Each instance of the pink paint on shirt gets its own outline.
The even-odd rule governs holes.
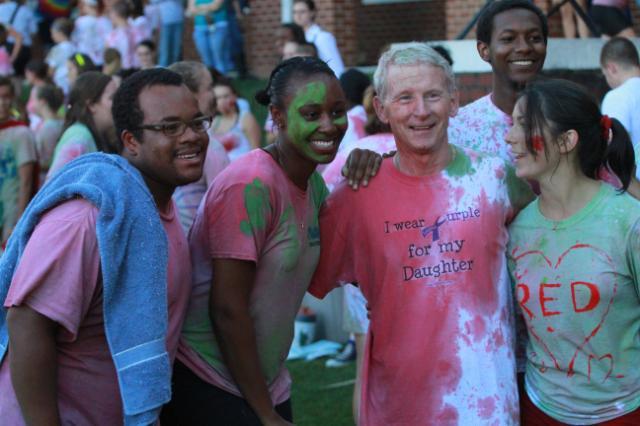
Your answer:
[[[100,275],[100,263],[95,229],[98,210],[86,200],[77,199],[63,203],[44,215],[34,231],[16,271],[4,307],[25,305],[61,325],[57,340],[58,357],[57,364],[58,402],[62,424],[86,425],[91,424],[122,424],[123,414],[116,373],[106,339],[104,329],[102,287]],[[169,315],[167,346],[171,360],[175,357],[181,328],[189,296],[191,268],[187,242],[172,207],[171,211],[161,217],[169,244],[169,255],[167,292]],[[0,368],[0,410],[3,424],[15,426],[25,425],[11,382],[8,356],[5,357]]]
[[[219,346],[216,340],[209,314],[209,294],[213,278],[212,259],[234,259],[256,263],[256,275],[251,292],[249,308],[255,329],[257,349],[260,363],[273,403],[280,404],[289,398],[291,379],[284,363],[289,351],[293,336],[293,323],[316,266],[320,251],[318,212],[327,190],[320,176],[314,173],[309,180],[306,191],[296,186],[267,151],[257,149],[248,153],[229,165],[213,182],[201,204],[189,236],[189,240],[193,261],[193,287],[179,348],[178,359],[202,380],[237,396],[243,396],[226,366]]]
[[[436,424],[517,424],[518,413],[513,344],[512,319],[504,315],[511,303],[504,253],[508,237],[505,226],[514,215],[514,208],[508,194],[509,178],[497,179],[496,169],[505,169],[504,161],[493,157],[477,156],[462,150],[456,150],[456,160],[443,172],[424,177],[407,176],[398,171],[391,160],[386,160],[368,188],[353,191],[341,183],[328,199],[321,217],[321,259],[309,290],[314,296],[322,297],[341,282],[358,282],[371,309],[371,324],[363,366],[362,401],[360,419],[361,425],[422,424],[429,418]],[[495,396],[497,409],[485,420],[477,422],[484,412],[482,407],[469,407],[469,400]]]

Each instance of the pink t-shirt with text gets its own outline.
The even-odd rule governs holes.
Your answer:
[[[4,307],[27,306],[54,321],[60,325],[57,341],[58,357],[57,361],[58,401],[62,424],[86,425],[91,424],[121,424],[123,417],[122,407],[116,373],[106,339],[104,327],[102,289],[98,248],[95,230],[98,211],[93,205],[83,199],[76,199],[62,204],[45,214],[35,229],[16,271]],[[175,357],[180,332],[189,297],[190,260],[187,242],[172,206],[170,213],[161,216],[169,244],[169,256],[167,292],[169,315],[167,346],[171,360]],[[8,353],[0,367],[0,409],[3,424],[17,426],[25,424],[11,383]]]
[[[320,261],[309,290],[314,296],[323,297],[341,282],[357,282],[369,303],[371,320],[363,364],[360,425],[421,424],[474,425],[514,425],[518,423],[518,400],[516,388],[511,294],[505,259],[505,250],[508,238],[506,225],[530,195],[527,185],[517,180],[503,160],[456,148],[454,159],[444,171],[425,177],[406,176],[397,170],[392,159],[384,160],[380,170],[368,187],[354,191],[344,184],[339,185],[327,200],[320,219],[322,248]]]

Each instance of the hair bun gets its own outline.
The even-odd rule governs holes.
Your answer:
[[[270,96],[267,90],[268,89],[264,89],[259,91],[255,94],[255,100],[260,104],[266,106],[268,106],[270,102]]]

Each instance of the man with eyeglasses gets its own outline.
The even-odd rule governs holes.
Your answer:
[[[138,72],[125,80],[115,95],[112,110],[116,129],[120,137],[120,155],[97,153],[84,155],[65,166],[35,197],[16,228],[0,264],[0,298],[5,304],[0,313],[0,360],[6,353],[0,368],[0,410],[3,424],[154,424],[161,406],[170,399],[170,375],[190,291],[191,268],[188,246],[171,198],[175,187],[200,179],[208,140],[206,132],[212,120],[200,112],[195,98],[178,74],[159,68]]]

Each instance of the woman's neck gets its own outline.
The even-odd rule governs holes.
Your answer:
[[[539,207],[542,214],[546,217],[551,220],[557,221],[565,219],[575,214],[587,205],[596,194],[600,188],[601,182],[587,177],[580,170],[576,169],[572,170],[568,167],[558,167],[551,176],[543,178],[539,181],[540,187]]]
[[[301,156],[290,146],[279,139],[273,144],[264,149],[269,152],[292,182],[301,189],[307,190],[307,183],[317,166],[317,164]]]

